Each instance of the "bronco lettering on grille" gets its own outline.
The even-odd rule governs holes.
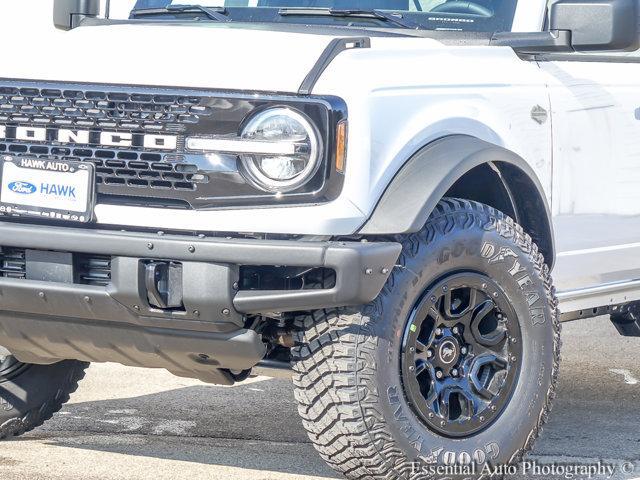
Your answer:
[[[147,149],[153,149],[171,151],[176,150],[178,137],[174,135],[144,134],[139,134],[127,132],[107,131],[98,131],[63,129],[50,129],[43,127],[10,127],[0,124],[0,139],[9,139],[33,142],[39,142],[54,141],[65,144],[76,144],[97,145],[107,147],[143,147]]]

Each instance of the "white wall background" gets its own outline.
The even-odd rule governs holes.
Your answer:
[[[0,35],[7,33],[18,33],[25,30],[29,30],[29,35],[33,35],[33,31],[39,31],[45,34],[47,30],[53,30],[52,18],[53,4],[53,0],[0,0]],[[19,42],[19,37],[15,37],[14,41]]]

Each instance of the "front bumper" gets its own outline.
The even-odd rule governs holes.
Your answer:
[[[11,222],[0,222],[0,246],[36,250],[106,255],[111,257],[111,283],[102,286],[0,277],[0,343],[22,361],[30,363],[48,363],[71,358],[92,361],[113,361],[129,365],[165,368],[179,375],[192,376],[216,383],[231,383],[227,370],[247,370],[262,360],[266,347],[257,332],[244,328],[246,314],[284,312],[363,304],[371,301],[380,293],[402,249],[398,243],[318,242],[272,240],[228,239],[16,224]],[[335,284],[332,288],[305,290],[238,290],[239,272],[242,265],[326,268],[335,270]],[[163,310],[150,305],[144,281],[144,264],[150,260],[179,261],[182,267],[183,309]]]

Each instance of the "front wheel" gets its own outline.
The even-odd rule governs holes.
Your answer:
[[[334,468],[349,478],[418,478],[455,476],[479,477],[500,466],[516,462],[532,447],[550,408],[555,389],[559,365],[560,325],[548,267],[533,241],[510,218],[487,206],[462,200],[443,199],[420,232],[403,238],[403,252],[381,295],[372,303],[361,308],[318,311],[300,320],[293,356],[295,394],[306,430],[319,453]]]
[[[88,363],[72,360],[65,361],[50,365],[33,365],[20,362],[0,347],[0,441],[21,435],[41,425],[52,417],[69,399],[69,395],[77,389],[78,383],[84,376]]]

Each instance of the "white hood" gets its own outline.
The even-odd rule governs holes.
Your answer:
[[[78,28],[68,32],[51,32],[44,37],[27,34],[20,41],[19,56],[8,57],[2,64],[0,75],[5,78],[148,85],[284,92],[296,93],[303,80],[333,37],[328,35],[316,35],[242,28],[216,24],[182,25],[124,25],[110,26],[90,26]],[[7,45],[16,44],[15,32],[10,32],[2,43]]]

